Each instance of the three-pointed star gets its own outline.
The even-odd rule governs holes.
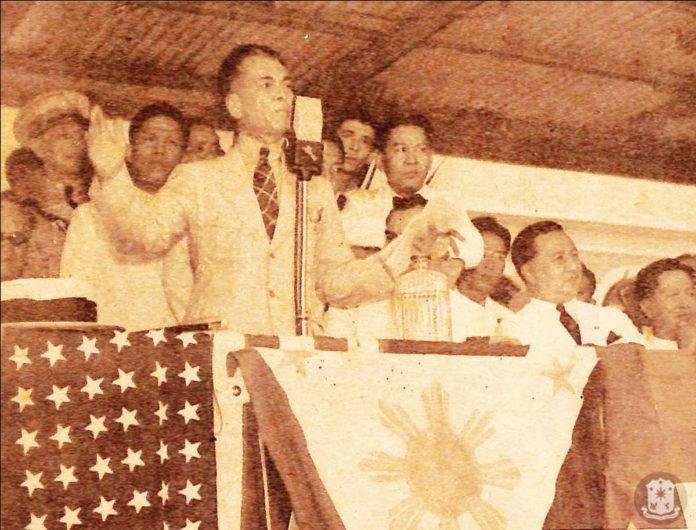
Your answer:
[[[160,457],[161,463],[169,459],[168,452],[168,444],[164,444],[164,443],[161,439],[160,442],[160,446],[156,454]]]
[[[168,404],[165,404],[160,401],[158,401],[159,407],[158,405],[158,410],[154,413],[159,419],[159,425],[162,425],[168,418],[167,416]]]
[[[162,481],[160,491],[156,494],[161,498],[163,506],[169,499],[169,484]]]

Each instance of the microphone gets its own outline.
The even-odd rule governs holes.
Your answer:
[[[291,167],[301,180],[309,180],[315,175],[322,174],[323,150],[322,136],[323,118],[321,100],[317,98],[295,96],[292,124],[293,134],[291,135],[289,148],[293,162]]]

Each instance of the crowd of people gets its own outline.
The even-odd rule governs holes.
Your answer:
[[[126,136],[84,95],[65,90],[39,96],[20,109],[13,131],[21,146],[6,159],[6,177],[10,187],[2,196],[2,280],[63,277],[84,280],[94,288],[100,322],[139,329],[222,319],[248,333],[286,334],[294,330],[293,289],[294,177],[287,168],[284,137],[288,133],[293,96],[290,73],[278,53],[263,46],[247,45],[235,48],[221,65],[218,84],[222,101],[236,125],[234,145],[222,147],[214,128],[164,102],[144,106],[131,118]],[[443,158],[433,153],[431,124],[421,115],[391,116],[378,123],[360,111],[346,114],[324,142],[323,174],[309,182],[309,317],[313,333],[399,338],[391,303],[395,280],[410,268],[412,254],[427,254],[431,266],[449,280],[453,341],[482,336],[504,336],[524,344],[608,344],[624,341],[659,349],[696,348],[696,256],[687,254],[650,263],[634,277],[620,278],[602,299],[596,299],[597,278],[582,262],[575,244],[558,221],[542,220],[528,226],[515,236],[492,215],[468,219],[465,191],[454,177],[439,172]],[[515,281],[504,274],[508,257],[519,275]]]

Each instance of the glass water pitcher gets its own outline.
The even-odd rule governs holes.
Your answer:
[[[428,256],[413,256],[412,261],[412,266],[397,279],[395,293],[394,306],[394,321],[402,338],[411,340],[452,341],[450,300],[448,282],[446,275],[432,268]]]

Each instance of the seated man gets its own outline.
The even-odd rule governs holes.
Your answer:
[[[512,259],[531,299],[520,311],[503,320],[501,324],[501,335],[515,339],[523,344],[545,348],[565,348],[580,344],[605,346],[617,341],[643,343],[643,338],[625,314],[614,308],[591,305],[577,299],[582,277],[582,265],[573,241],[566,235],[561,225],[552,221],[541,221],[528,226],[519,233],[512,245]]]
[[[652,263],[640,271],[635,281],[635,291],[642,311],[650,324],[643,329],[647,347],[653,349],[689,349],[696,348],[696,280],[694,270],[675,259],[664,259]]]
[[[493,292],[497,289],[504,277],[505,263],[510,249],[511,237],[509,230],[503,226],[493,217],[478,217],[472,220],[472,224],[478,229],[482,236],[484,244],[484,254],[482,260],[476,268],[464,270],[457,282],[457,288],[460,293],[481,306],[497,321],[512,314],[510,310],[497,302],[492,297]]]
[[[394,298],[377,302],[362,305],[355,309],[345,310],[330,308],[327,313],[327,334],[335,336],[359,336],[373,339],[384,338],[403,339],[403,331],[399,328],[397,310]],[[471,300],[457,291],[456,282],[463,268],[463,262],[458,259],[449,259],[445,253],[443,258],[431,260],[430,267],[441,272],[448,278],[450,303],[450,311],[452,322],[452,340],[456,342],[465,341],[468,337],[493,335],[497,326],[497,321],[494,315],[482,305]],[[422,213],[426,203],[424,199],[415,198],[410,201],[406,201],[393,209],[387,217],[386,226],[386,239],[389,244],[402,234],[410,222]]]
[[[452,190],[438,187],[431,179],[431,169],[434,154],[431,142],[431,126],[425,117],[417,115],[399,117],[391,120],[380,134],[379,144],[383,152],[384,169],[386,173],[386,185],[371,189],[354,190],[347,195],[348,199],[341,217],[347,241],[352,245],[372,247],[383,247],[385,243],[385,221],[391,210],[406,201],[416,198],[428,200],[439,198],[456,203],[451,196]],[[483,241],[480,233],[471,223],[466,213],[462,208],[461,225],[456,227],[463,240],[457,247],[468,268],[476,266],[483,255]]]
[[[111,240],[104,224],[93,204],[87,202],[75,211],[67,236],[61,264],[61,277],[82,279],[92,285],[97,296],[99,322],[123,326],[130,329],[140,329],[177,324],[168,304],[163,285],[163,261],[179,260],[188,267],[188,256],[185,241],[180,242],[166,257],[147,259],[131,257],[120,252]],[[181,113],[175,108],[164,102],[143,107],[133,119],[129,128],[129,146],[126,158],[126,165],[133,185],[145,194],[155,194],[167,181],[171,172],[180,162],[184,152],[188,131],[187,125]],[[179,286],[185,291],[184,299],[188,292],[186,282]],[[185,306],[188,300],[181,300],[178,305]],[[169,266],[170,271],[178,268]]]

